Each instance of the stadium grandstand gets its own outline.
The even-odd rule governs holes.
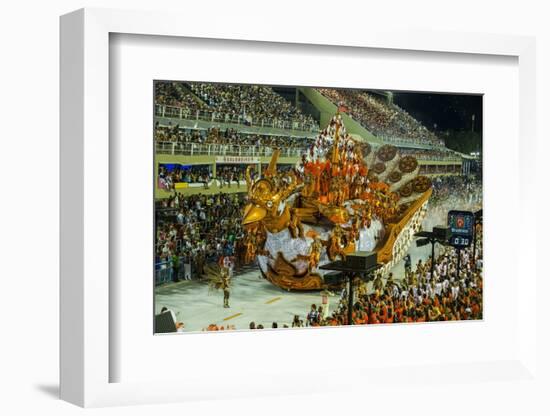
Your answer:
[[[392,144],[398,147],[401,153],[415,156],[420,164],[420,173],[428,176],[464,174],[469,173],[472,157],[445,148],[443,141],[405,111],[391,102],[391,93],[319,88],[295,88],[224,84],[159,81],[155,83],[155,124],[157,199],[169,197],[169,191],[178,190],[185,193],[216,192],[221,188],[226,192],[244,192],[244,168],[251,164],[257,165],[257,174],[261,174],[262,166],[267,164],[275,149],[281,149],[280,165],[293,166],[313,143],[319,129],[324,127],[332,115],[339,110],[345,113],[346,125],[356,139],[367,142],[376,148],[384,144]]]

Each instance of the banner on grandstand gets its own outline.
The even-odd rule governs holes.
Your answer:
[[[260,158],[256,157],[240,156],[219,156],[217,157],[216,158],[216,163],[224,164],[256,164],[260,163]]]
[[[175,183],[175,189],[181,189],[188,188],[189,186],[189,184],[185,182],[177,182],[179,183]]]

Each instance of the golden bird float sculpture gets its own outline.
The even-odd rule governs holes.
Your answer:
[[[242,222],[246,231],[245,242],[247,262],[257,259],[260,270],[267,280],[286,290],[320,290],[327,287],[323,277],[325,273],[319,266],[338,259],[344,259],[347,254],[360,250],[377,252],[377,262],[383,264],[383,271],[387,271],[406,254],[414,235],[420,228],[432,190],[430,178],[419,175],[419,164],[413,156],[400,156],[397,148],[386,144],[374,151],[368,143],[355,140],[347,134],[340,115],[336,114],[326,128],[322,130],[293,171],[277,172],[278,149],[273,154],[270,164],[262,176],[252,180],[249,166],[246,173],[248,196],[248,203],[244,209]]]

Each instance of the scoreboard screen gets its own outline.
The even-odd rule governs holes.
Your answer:
[[[474,216],[472,212],[466,211],[458,211],[454,210],[448,212],[448,225],[450,229],[451,235],[449,242],[450,246],[459,247],[469,247],[473,239],[474,227]]]

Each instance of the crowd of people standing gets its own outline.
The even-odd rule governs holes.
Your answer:
[[[461,156],[454,152],[448,150],[436,149],[428,149],[406,148],[400,148],[399,151],[402,156],[410,155],[414,157],[419,160],[451,160],[455,161],[457,160],[461,161]]]
[[[155,104],[186,108],[190,110],[198,110],[206,107],[183,83],[170,81],[159,81],[155,83]]]
[[[314,138],[304,137],[288,136],[261,134],[251,134],[244,132],[238,132],[234,129],[230,128],[223,130],[216,128],[211,128],[207,130],[181,128],[177,125],[173,126],[162,126],[157,124],[155,130],[155,141],[158,143],[166,143],[175,144],[176,148],[187,149],[184,145],[193,144],[207,144],[216,145],[256,147],[254,148],[267,147],[272,149],[279,148],[289,148],[304,149],[313,142]]]
[[[162,106],[178,107],[184,118],[193,118],[198,111],[215,116],[217,120],[237,121],[241,124],[250,124],[261,125],[265,123],[273,127],[286,128],[297,128],[303,130],[318,130],[318,122],[310,115],[304,113],[268,86],[212,83],[157,81],[155,85],[155,104]]]
[[[432,184],[433,192],[430,201],[430,215],[424,220],[424,229],[431,229],[430,227],[447,223],[447,212],[452,209],[457,210],[466,210],[474,212],[482,208],[482,201],[483,191],[481,178],[473,175],[468,176],[451,175],[447,176],[438,176],[432,179]]]
[[[161,189],[170,190],[174,190],[177,183],[203,183],[206,188],[208,184],[212,179],[212,173],[210,167],[206,165],[193,165],[189,166],[173,165],[169,168],[167,165],[160,164],[158,174],[158,187]]]
[[[358,90],[347,90],[320,88],[319,92],[341,108],[354,119],[375,135],[383,138],[394,139],[405,139],[410,143],[426,144],[440,146],[441,140],[407,112],[403,109],[392,103],[386,102],[388,101],[369,92]]]
[[[158,188],[170,191],[175,190],[177,183],[182,183],[193,184],[198,183],[203,184],[204,188],[208,189],[212,181],[216,180],[218,188],[230,187],[234,184],[238,188],[245,184],[245,174],[247,166],[239,164],[223,165],[217,165],[215,175],[211,165],[191,165],[187,166],[177,165],[171,165],[169,169],[166,165],[160,164],[158,175]]]
[[[243,234],[241,222],[241,213],[245,202],[242,195],[221,193],[212,195],[201,194],[185,196],[176,191],[172,196],[157,203],[156,246],[156,257],[155,262],[158,267],[174,268],[174,265],[189,265],[189,278],[202,278],[204,265],[211,262],[217,262],[221,256],[234,256],[238,255]],[[181,276],[176,275],[171,279],[177,281]],[[167,215],[162,214],[166,211]]]
[[[224,84],[206,83],[188,83],[189,87],[209,108],[221,113],[241,116],[249,122],[261,120],[278,122],[297,123],[302,126],[306,126],[310,129],[318,129],[318,123],[309,115],[303,113],[280,95],[273,91],[271,87],[259,85]]]
[[[446,247],[436,256],[433,277],[431,273],[431,257],[422,263],[420,259],[415,268],[407,272],[403,280],[394,280],[391,272],[384,280],[381,276],[376,277],[370,288],[365,282],[358,282],[358,295],[351,306],[352,310],[352,324],[376,324],[445,321],[483,319],[482,241],[478,237],[475,257],[473,247],[458,251],[451,247]],[[341,325],[348,325],[348,309],[347,294],[344,290],[337,309],[325,320],[318,314],[310,326]],[[460,270],[458,266],[458,255],[460,255]]]
[[[403,280],[394,279],[391,271],[387,277],[377,276],[370,284],[357,279],[354,283],[357,294],[352,305],[352,325],[435,322],[444,321],[478,320],[483,318],[482,239],[482,230],[479,228],[475,254],[473,246],[458,252],[451,247],[444,247],[435,258],[433,277],[431,273],[431,258],[425,261],[419,260],[415,267],[408,270]],[[347,286],[344,286],[335,310],[329,313],[328,306],[312,304],[310,310],[304,314],[305,320],[297,314],[293,316],[290,327],[294,328],[348,325],[348,301]],[[254,321],[249,324],[249,329],[264,329],[263,325],[257,325]],[[289,328],[288,323],[279,324],[273,321],[272,328],[282,327]],[[222,328],[212,323],[206,330],[218,330]],[[460,270],[457,262],[460,254]]]

